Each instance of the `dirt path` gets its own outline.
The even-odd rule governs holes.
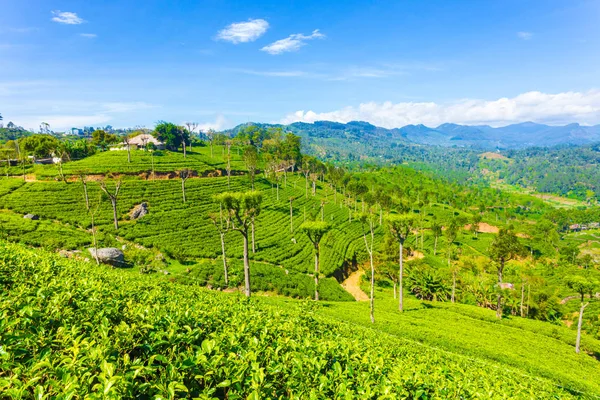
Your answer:
[[[364,273],[363,269],[354,272],[342,283],[342,287],[347,291],[358,301],[368,301],[369,299],[366,293],[363,292],[360,287],[360,282],[361,278]]]

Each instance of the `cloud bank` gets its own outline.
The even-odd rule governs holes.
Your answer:
[[[264,34],[269,27],[269,23],[263,19],[250,19],[250,21],[233,23],[229,25],[217,33],[216,39],[227,41],[236,44],[250,42],[254,41]]]
[[[484,124],[499,126],[528,121],[551,124],[564,124],[574,122],[586,124],[600,124],[600,90],[591,90],[586,92],[567,92],[551,94],[534,91],[524,93],[512,98],[500,98],[496,100],[466,99],[446,103],[424,102],[379,103],[371,102],[327,112],[318,112],[301,110],[287,115],[280,122],[286,124],[294,122],[314,122],[320,120],[326,120],[344,123],[357,120],[369,122],[377,126],[388,128],[394,128],[412,124],[423,124],[429,126],[436,126],[447,122],[471,125]]]
[[[317,38],[323,38],[326,36],[322,34],[317,29],[312,32],[312,35],[294,34],[291,35],[286,38],[276,41],[260,49],[272,55],[278,55],[287,52],[291,52],[299,50],[303,46],[305,45],[307,40],[311,40]]]

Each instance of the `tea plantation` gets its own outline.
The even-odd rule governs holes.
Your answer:
[[[305,302],[284,308],[238,295],[212,292],[202,288],[157,281],[150,276],[133,276],[92,264],[66,260],[41,250],[33,251],[19,245],[0,242],[0,393],[9,398],[201,398],[205,399],[316,398],[389,398],[577,398],[585,395],[549,379],[535,377],[520,369],[489,361],[450,353],[378,331],[378,326],[365,328],[326,317],[321,308]],[[598,392],[597,382],[581,380],[578,385]],[[539,334],[536,339],[552,346],[553,340]]]

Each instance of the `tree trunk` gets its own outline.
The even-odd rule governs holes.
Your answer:
[[[118,227],[117,207],[117,202],[116,198],[111,198],[111,202],[113,210],[113,214],[114,224],[115,230],[118,230],[119,225]]]
[[[576,353],[580,353],[581,330],[582,325],[583,315],[585,308],[590,304],[588,303],[583,303],[582,301],[579,314],[578,325],[577,329],[576,348]]]
[[[315,276],[314,274],[315,282],[315,301],[319,301],[319,293],[318,289],[319,279],[319,253],[320,249],[319,248],[319,243],[315,244]]]
[[[498,287],[497,304],[497,308],[496,317],[501,319],[502,317],[502,296],[501,292],[502,276],[502,272],[504,267],[504,263],[503,260],[500,264],[500,268],[498,270]]]
[[[452,275],[453,281],[452,285],[451,302],[454,303],[455,303],[455,299],[456,283],[456,271],[452,271]]]
[[[82,179],[82,184],[84,191],[84,196],[86,207],[86,208],[89,212],[90,207],[89,202],[89,198],[87,188],[87,184],[83,178]]]
[[[399,307],[399,311],[403,313],[403,243],[399,243],[399,279],[398,287]]]
[[[255,222],[254,217],[252,217],[251,224],[251,231],[252,249],[252,253],[255,254]]]
[[[244,260],[244,264],[245,286],[245,295],[249,298],[251,294],[250,281],[250,271],[248,249],[248,241],[247,232],[242,232],[243,237],[244,241],[244,250],[243,254]]]
[[[520,309],[520,316],[523,317],[524,315],[524,292],[525,286],[524,282],[522,282],[521,289]]]
[[[97,240],[96,235],[95,226],[94,213],[89,213],[91,214],[92,234],[93,238],[94,256],[97,265],[99,265],[98,252]]]
[[[434,256],[436,255],[437,249],[438,236],[436,235],[434,239]]]
[[[222,258],[224,270],[224,275],[225,285],[228,285],[228,270],[226,258],[225,246],[224,235],[225,237],[225,232],[221,232],[220,235],[221,244],[222,252]]]
[[[396,291],[397,289],[397,284],[394,280],[393,285],[393,294],[395,300],[397,297]]]
[[[370,302],[370,318],[372,323],[376,322],[375,321],[374,314],[374,274],[373,249],[372,250],[373,242],[373,235],[370,236],[372,236],[370,256],[371,276]]]
[[[279,179],[276,179],[276,198],[278,202],[279,200]]]
[[[130,145],[131,144],[127,143],[127,149],[128,159],[128,163],[131,163],[131,154],[130,149],[131,151]]]
[[[186,145],[185,141],[182,141],[183,153],[183,157],[186,158]]]

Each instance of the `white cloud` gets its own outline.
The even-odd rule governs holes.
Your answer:
[[[519,31],[521,32],[517,32],[517,36],[520,38],[524,40],[529,40],[532,38],[533,34],[534,33],[523,31]]]
[[[200,131],[205,132],[211,129],[218,131],[225,129],[226,127],[230,125],[228,120],[221,114],[217,114],[215,121],[211,122],[208,122],[200,123],[198,127]]]
[[[372,102],[360,104],[358,107],[350,106],[334,111],[317,113],[313,111],[297,111],[284,117],[280,122],[285,124],[299,121],[311,123],[320,120],[327,120],[345,123],[353,120],[366,121],[378,126],[389,128],[401,127],[410,124],[423,124],[429,126],[436,126],[448,122],[474,125],[483,124],[498,126],[527,121],[554,124],[563,124],[573,122],[579,122],[585,124],[600,124],[600,90],[591,90],[586,92],[568,92],[549,94],[536,91],[524,93],[512,98],[502,98],[495,100],[465,99],[447,103],[424,102],[378,103]]]
[[[86,38],[96,38],[97,36],[97,34],[91,33],[80,33],[79,36]]]
[[[61,12],[60,10],[51,11],[54,16],[51,20],[59,23],[71,25],[76,25],[84,23],[86,21],[81,18],[74,12]]]
[[[322,34],[317,29],[312,32],[312,34],[307,36],[302,34],[293,34],[288,37],[274,42],[260,49],[272,55],[277,55],[286,52],[291,52],[299,50],[303,46],[305,45],[307,40],[311,40],[317,38],[323,38],[326,36]]]
[[[228,41],[235,44],[255,41],[257,39],[265,33],[269,27],[269,23],[263,19],[251,19],[246,22],[241,22],[233,23],[218,32],[216,39]]]

